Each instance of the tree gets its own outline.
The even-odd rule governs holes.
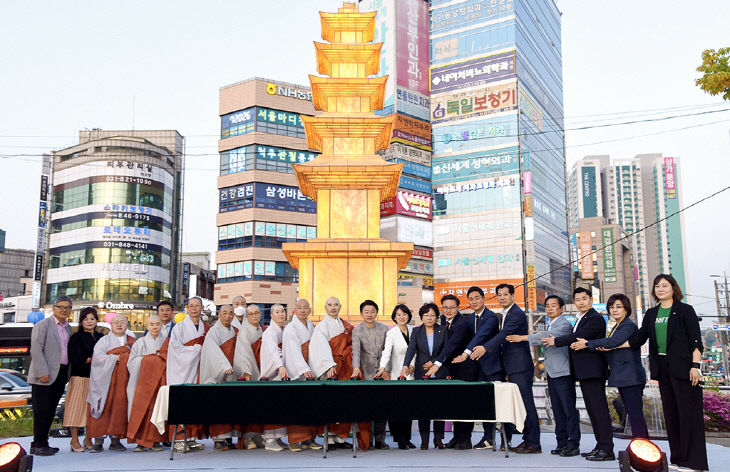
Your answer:
[[[703,51],[702,56],[703,62],[696,70],[705,74],[700,78],[695,80],[696,85],[706,92],[714,96],[715,95],[723,94],[723,100],[730,100],[730,67],[727,62],[730,58],[730,47],[726,48],[721,48],[716,51],[714,49],[710,49]]]

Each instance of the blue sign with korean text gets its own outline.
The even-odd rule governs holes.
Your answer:
[[[431,184],[430,182],[402,175],[400,179],[399,186],[400,187],[428,194],[432,193],[431,192]]]

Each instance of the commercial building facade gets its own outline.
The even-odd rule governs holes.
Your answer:
[[[250,303],[259,304],[266,320],[271,304],[293,305],[297,298],[298,272],[288,263],[281,250],[283,242],[302,242],[316,237],[316,203],[301,193],[291,164],[308,162],[319,154],[307,148],[301,115],[315,115],[310,87],[258,78],[254,78],[220,88],[219,104],[221,124],[221,136],[219,141],[220,173],[218,178],[219,206],[217,217],[218,246],[215,258],[218,273],[213,299],[216,305],[230,304],[235,296],[244,295]],[[313,307],[314,319],[321,317],[324,307]]]
[[[436,299],[450,292],[460,298],[462,307],[467,306],[466,293],[470,286],[477,285],[486,289],[488,307],[498,307],[493,292],[497,284],[504,282],[516,285],[516,301],[531,312],[544,310],[544,298],[550,293],[566,297],[570,291],[568,233],[566,209],[560,12],[552,0],[458,1],[435,0],[430,2],[430,91],[433,150],[432,169],[433,196],[434,276]]]
[[[4,248],[0,253],[0,295],[7,297],[26,295],[29,288],[25,282],[32,279],[33,275],[35,256],[35,252],[31,250]]]
[[[576,164],[572,170],[569,184],[571,225],[578,219],[603,214],[609,223],[620,225],[630,235],[634,276],[637,282],[637,294],[641,302],[639,309],[645,310],[655,304],[650,295],[653,278],[660,273],[671,273],[685,291],[689,291],[687,277],[683,213],[677,213],[682,206],[680,161],[678,157],[670,157],[656,154],[637,154],[634,158],[611,160],[609,156],[587,156]],[[587,168],[595,171],[585,172]]]
[[[85,306],[98,306],[102,318],[106,312],[124,313],[132,326],[145,326],[147,316],[155,312],[156,303],[166,298],[179,306],[183,301],[178,289],[181,281],[179,268],[182,231],[182,197],[184,158],[184,138],[176,131],[108,130],[79,131],[79,144],[53,153],[50,199],[50,216],[47,225],[47,247],[44,268],[45,293],[43,300],[48,306],[59,296],[65,295],[73,298],[75,313]]]

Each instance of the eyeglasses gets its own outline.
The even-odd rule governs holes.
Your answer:
[[[67,305],[53,305],[60,310],[69,311],[71,311],[72,307],[73,306]]]

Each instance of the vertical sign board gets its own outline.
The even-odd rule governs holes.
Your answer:
[[[576,233],[570,233],[570,243],[572,268],[574,272],[579,272],[578,247],[578,238]]]
[[[368,11],[376,11],[374,41],[383,43],[381,50],[380,61],[379,76],[389,76],[389,80],[386,82],[384,98],[384,107],[382,111],[374,111],[379,115],[389,115],[394,112],[395,104],[395,88],[396,82],[395,77],[396,71],[395,67],[396,23],[396,0],[364,0],[359,3],[359,10],[363,12]]]
[[[672,157],[664,157],[664,177],[665,183],[664,187],[667,200],[668,199],[676,199],[676,183],[675,179],[674,158]]]
[[[527,282],[528,296],[527,305],[526,309],[535,310],[537,309],[536,285],[535,274],[535,264],[527,264]]]
[[[428,32],[429,23],[428,2],[421,0],[397,0],[397,30],[396,34],[397,46],[396,50],[397,66],[397,85],[425,95],[429,94],[428,74],[429,68],[429,55]]]
[[[591,254],[592,241],[591,232],[579,232],[580,252],[581,259],[580,263],[581,271],[581,278],[584,280],[592,280],[594,276]]]
[[[190,275],[190,263],[183,263],[182,285],[183,297],[188,298],[189,296],[190,280],[191,273]]]
[[[613,244],[614,240],[613,227],[606,227],[601,230],[602,231],[603,257],[604,282],[617,282],[617,273],[615,263],[615,257]]]
[[[46,248],[46,230],[48,222],[48,204],[49,178],[52,161],[52,156],[48,155],[43,155],[43,169],[40,183],[39,204],[39,208],[37,230],[37,248],[34,267],[34,281],[32,288],[31,309],[39,308],[41,296],[44,256]]]
[[[596,190],[596,169],[593,167],[581,167],[582,185],[583,217],[586,218],[594,217],[598,216]]]

